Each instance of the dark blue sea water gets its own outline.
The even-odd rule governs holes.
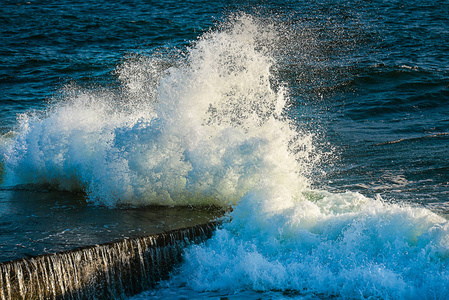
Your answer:
[[[92,226],[98,236],[112,223],[119,237],[133,230],[131,221],[120,231],[119,217],[133,218],[139,210],[151,211],[153,206],[188,207],[201,214],[205,207],[232,208],[224,224],[207,244],[190,247],[185,254],[185,262],[166,283],[135,298],[190,297],[336,299],[446,299],[449,295],[449,162],[449,1],[182,1],[6,1],[0,6],[0,149],[1,160],[0,223],[3,254],[22,256],[25,242],[8,241],[8,231],[32,229],[42,214],[47,223],[53,211],[79,221],[76,238],[84,245],[83,231],[96,215],[103,215],[105,224]],[[52,192],[66,200],[47,200]],[[60,233],[64,228],[55,222]]]

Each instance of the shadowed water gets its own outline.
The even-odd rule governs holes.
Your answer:
[[[0,190],[0,207],[2,212],[0,216],[0,262],[69,250],[81,247],[99,244],[131,238],[146,236],[206,223],[219,217],[222,213],[218,208],[165,207],[125,208],[110,209],[86,203],[82,194],[77,197],[72,194],[55,191],[39,191],[22,188],[14,190]]]

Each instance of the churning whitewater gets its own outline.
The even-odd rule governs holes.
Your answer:
[[[98,89],[87,90],[69,86],[45,114],[23,115],[14,138],[4,151],[6,176],[4,185],[30,184],[48,184],[65,190],[86,192],[89,201],[113,207],[119,205],[214,205],[232,208],[221,227],[206,244],[192,246],[187,249],[184,263],[160,289],[162,295],[166,289],[186,287],[195,292],[215,291],[228,294],[252,291],[292,297],[398,299],[444,299],[449,297],[449,274],[447,270],[449,251],[449,225],[447,220],[423,208],[388,203],[351,192],[340,194],[311,189],[308,181],[313,168],[319,168],[319,152],[314,148],[313,134],[298,128],[285,112],[288,107],[288,88],[274,77],[272,70],[276,62],[276,47],[283,37],[271,23],[243,14],[232,18],[218,29],[205,34],[186,51],[179,54],[176,61],[165,60],[163,55],[129,57],[116,70],[120,88],[116,90]]]
[[[49,183],[65,190],[85,190],[90,200],[112,206],[119,204],[143,204],[182,205],[210,204],[224,206],[234,204],[247,192],[263,182],[270,182],[275,186],[290,185],[302,189],[302,180],[297,179],[302,167],[298,163],[303,152],[293,152],[292,148],[309,149],[310,136],[299,138],[282,114],[286,101],[285,89],[279,84],[274,89],[270,69],[273,63],[266,45],[277,37],[269,28],[262,30],[248,17],[244,17],[230,27],[206,34],[188,51],[187,58],[172,66],[156,57],[131,57],[116,70],[123,89],[119,92],[77,90],[73,87],[67,87],[64,100],[55,105],[43,116],[23,115],[17,135],[6,153],[7,184],[30,183],[36,184]]]

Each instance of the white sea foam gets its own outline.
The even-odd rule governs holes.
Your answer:
[[[289,292],[304,296],[316,296],[320,298],[334,297],[348,299],[446,299],[449,295],[449,273],[446,269],[449,256],[449,223],[426,209],[387,204],[379,199],[370,199],[356,193],[333,194],[322,191],[316,191],[308,194],[307,199],[302,201],[292,201],[291,206],[274,211],[271,204],[266,205],[265,201],[273,201],[272,197],[265,198],[259,194],[247,194],[232,213],[230,222],[225,223],[205,245],[193,246],[185,254],[185,263],[170,284],[186,285],[196,292],[215,291],[232,294],[247,290]]]

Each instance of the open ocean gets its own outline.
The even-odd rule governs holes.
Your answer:
[[[187,210],[203,220],[217,216],[209,210],[227,210],[223,223],[208,242],[186,248],[183,264],[155,289],[136,296],[132,299],[200,298],[251,299],[449,299],[449,1],[412,0],[328,1],[170,1],[109,1],[3,0],[0,9],[0,253],[2,261],[37,254],[28,241],[51,238],[59,243],[82,246],[107,239],[145,233],[145,226],[137,221],[143,211],[160,213],[163,205],[176,222],[179,210]],[[56,233],[40,232],[38,220],[53,224]],[[67,229],[64,220],[69,219],[78,226]],[[105,221],[99,225],[91,225],[99,218]]]

